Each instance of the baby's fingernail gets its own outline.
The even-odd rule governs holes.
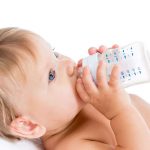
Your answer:
[[[85,66],[84,69],[86,72],[87,73],[89,73],[89,70],[88,66]]]
[[[79,83],[83,82],[82,81],[81,78],[78,78],[77,81]]]

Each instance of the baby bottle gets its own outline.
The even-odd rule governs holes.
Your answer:
[[[106,71],[107,81],[109,81],[110,76],[112,69],[114,65],[119,63],[120,67],[120,81],[123,87],[127,87],[133,85],[142,83],[150,81],[150,57],[148,51],[145,50],[143,44],[139,42],[135,42],[137,43],[130,44],[121,48],[109,49],[108,49],[104,52],[102,54],[98,53],[96,53],[87,57],[82,60],[82,67],[87,66],[89,67],[90,71],[91,74],[95,83],[96,83],[96,74],[98,63],[101,60],[105,61],[106,65]],[[80,73],[82,74],[82,68],[79,70],[81,71]]]

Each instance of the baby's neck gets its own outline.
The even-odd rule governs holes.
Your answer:
[[[73,121],[72,119],[68,124],[61,128],[56,131],[50,132],[52,131],[49,131],[41,138],[45,148],[50,146],[51,145],[55,145],[64,137],[66,137],[64,136],[69,134],[67,133],[71,133],[74,128],[75,128],[78,121],[80,115],[79,115],[80,113],[76,115],[74,119],[73,117]]]

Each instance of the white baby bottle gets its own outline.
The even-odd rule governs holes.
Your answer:
[[[150,81],[150,57],[148,51],[145,50],[143,44],[139,42],[135,42],[137,43],[130,44],[121,48],[109,49],[102,53],[103,54],[98,53],[91,55],[87,57],[82,60],[82,67],[87,66],[89,67],[91,74],[95,83],[96,83],[96,74],[98,63],[101,60],[105,61],[106,65],[106,69],[107,81],[109,81],[110,76],[112,69],[112,68],[114,65],[119,63],[120,67],[120,80],[123,87],[127,87],[133,85],[142,83]],[[82,68],[80,73],[82,74]]]

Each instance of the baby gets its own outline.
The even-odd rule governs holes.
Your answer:
[[[121,86],[119,80],[119,66],[114,66],[111,75],[109,83],[106,81],[105,68],[104,62],[100,62],[97,71],[97,87],[94,83],[92,79],[88,68],[86,66],[83,71],[82,78],[78,76],[78,67],[81,63],[76,64],[74,61],[67,57],[53,51],[48,43],[38,35],[30,31],[16,28],[5,28],[0,30],[0,135],[3,137],[20,139],[25,138],[30,139],[41,138],[41,139],[46,150],[150,150],[150,134],[149,130],[150,124],[149,120],[150,106],[136,96],[130,96]],[[89,50],[90,55],[96,51],[103,51],[105,47],[100,47],[98,50],[93,48]]]

